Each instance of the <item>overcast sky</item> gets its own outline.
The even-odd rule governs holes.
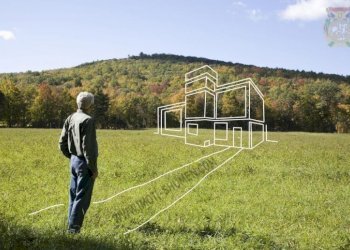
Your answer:
[[[41,70],[75,66],[83,63],[101,59],[122,58],[141,53],[169,53],[188,56],[195,56],[254,65],[350,75],[350,47],[329,47],[325,38],[324,27],[327,7],[334,6],[350,7],[350,0],[275,0],[271,1],[251,0],[112,0],[62,0],[58,1],[38,0],[13,0],[0,2],[0,72],[12,72]]]

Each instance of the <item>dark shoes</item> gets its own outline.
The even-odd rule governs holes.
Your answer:
[[[71,226],[73,227],[69,227],[67,230],[67,233],[70,234],[79,234],[80,232],[80,227],[78,226]]]

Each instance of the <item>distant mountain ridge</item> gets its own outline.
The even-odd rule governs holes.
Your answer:
[[[109,59],[96,61],[92,62],[84,63],[74,67],[75,68],[80,68],[89,65],[93,65],[97,63],[118,60],[122,60],[133,59],[137,60],[144,59],[153,59],[162,60],[170,62],[198,63],[202,63],[212,65],[233,66],[244,67],[250,69],[259,68],[266,72],[266,76],[274,76],[273,71],[281,70],[285,72],[285,77],[293,75],[298,75],[302,77],[311,78],[334,79],[338,81],[342,81],[350,83],[350,69],[349,71],[349,75],[345,76],[343,75],[326,73],[310,71],[298,70],[294,70],[282,68],[259,67],[254,65],[238,63],[229,62],[220,60],[210,59],[202,57],[186,56],[172,54],[158,53],[153,54],[149,55],[141,52],[139,55],[132,55],[127,58],[119,59]]]
[[[350,69],[349,71],[349,75],[346,76],[337,74],[332,74],[319,72],[299,70],[295,70],[280,68],[261,67],[253,65],[238,63],[229,62],[220,60],[210,59],[202,57],[186,56],[170,54],[161,53],[157,53],[149,55],[141,52],[139,55],[128,56],[128,58],[99,60],[85,63],[72,67],[47,70],[39,71],[30,71],[14,73],[1,73],[0,77],[7,75],[28,74],[32,74],[37,75],[41,73],[83,68],[89,66],[97,65],[103,63],[109,63],[117,61],[120,62],[127,60],[157,60],[166,61],[172,63],[199,63],[211,65],[227,66],[243,68],[249,71],[256,71],[258,68],[261,72],[261,75],[267,77],[276,76],[288,78],[292,78],[296,76],[303,78],[324,79],[330,79],[330,80],[346,82],[350,84]]]

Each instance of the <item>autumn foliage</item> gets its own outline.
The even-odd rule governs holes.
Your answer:
[[[266,112],[266,119],[270,130],[287,131],[350,132],[350,76],[267,68],[224,62],[203,58],[189,57],[161,54],[147,55],[142,53],[138,56],[132,56],[126,59],[117,59],[87,63],[73,68],[34,72],[0,74],[0,126],[17,127],[33,127],[56,128],[61,127],[66,117],[76,109],[75,98],[80,91],[89,91],[95,94],[95,108],[93,113],[99,128],[129,129],[156,127],[156,107],[184,100],[184,74],[207,63],[219,73],[219,83],[225,83],[249,77],[256,83],[264,95]],[[228,101],[223,106],[228,107],[233,103]],[[195,101],[192,109],[198,108]]]

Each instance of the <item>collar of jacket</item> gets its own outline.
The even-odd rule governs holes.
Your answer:
[[[81,109],[77,109],[77,112],[80,113],[86,113]]]

